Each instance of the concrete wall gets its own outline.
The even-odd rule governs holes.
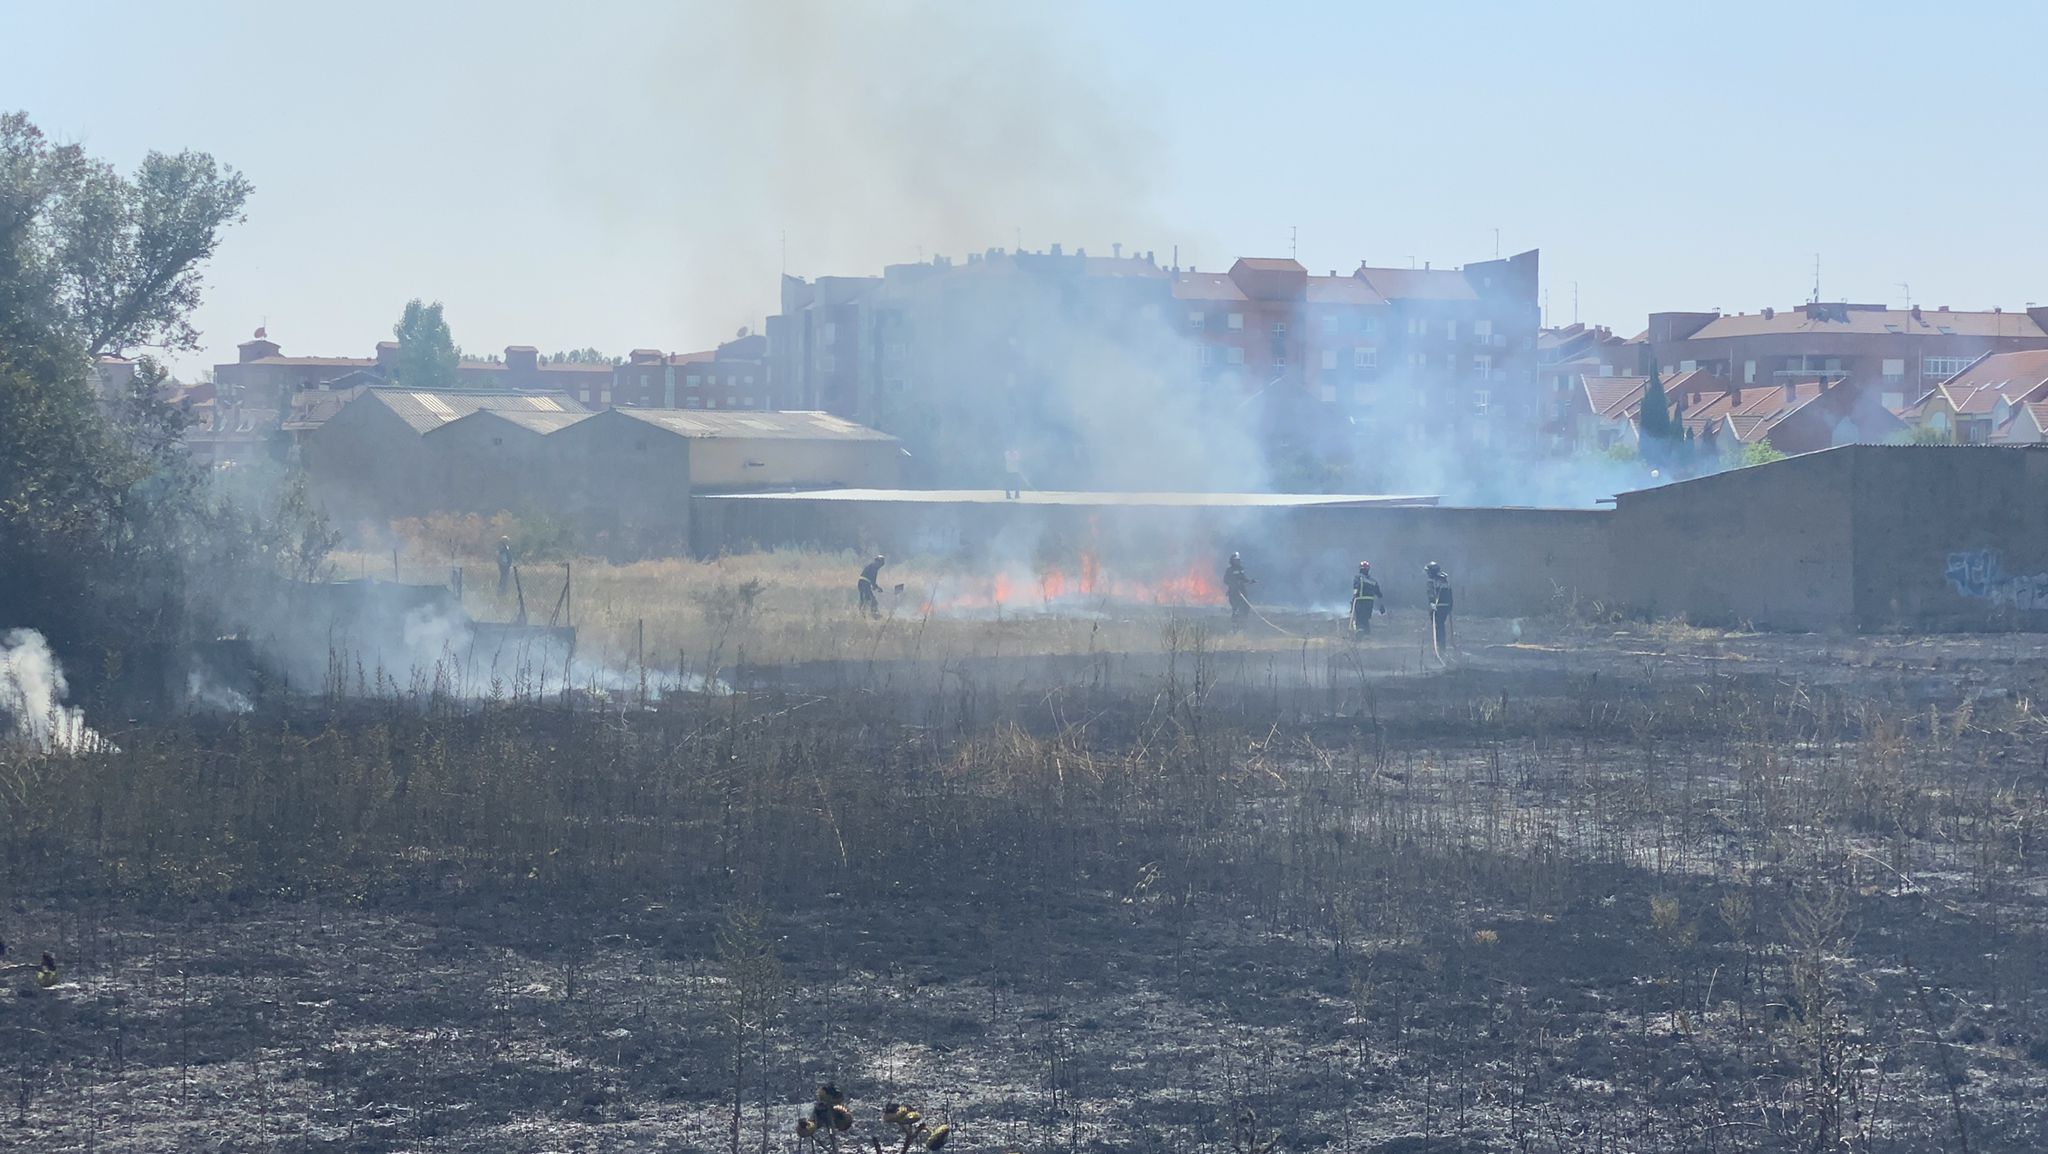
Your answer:
[[[1217,572],[1230,551],[1242,552],[1263,604],[1339,606],[1346,600],[1358,560],[1371,560],[1392,606],[1419,607],[1423,602],[1423,564],[1436,559],[1452,573],[1462,611],[1504,617],[1553,611],[1573,596],[1589,601],[1608,598],[1608,513],[1596,510],[1472,509],[1425,507],[1089,506],[999,502],[940,502],[787,497],[700,496],[694,500],[692,549],[702,555],[778,547],[806,547],[948,560],[975,566],[1070,570],[1085,548],[1114,576],[1147,579],[1193,569]]]
[[[2048,451],[2024,448],[1920,446],[1849,449],[1854,466],[1855,620],[1862,629],[2048,629]]]
[[[421,437],[427,490],[436,509],[490,515],[502,510],[517,512],[547,507],[550,487],[544,460],[544,439],[540,432],[481,410],[429,432]]]
[[[1788,629],[1841,629],[1854,624],[1852,494],[1856,448],[1797,457],[1765,467],[1738,470],[1618,497],[1612,535],[1612,591],[1618,604],[1651,616],[1684,617],[1696,624]]]
[[[575,524],[587,546],[614,557],[681,551],[690,536],[692,442],[615,411],[605,411],[547,436],[547,509]]]
[[[381,524],[397,517],[415,516],[431,509],[427,462],[418,432],[383,405],[358,398],[316,429],[306,433],[301,455],[313,496],[324,505],[336,524],[352,526],[362,522]]]

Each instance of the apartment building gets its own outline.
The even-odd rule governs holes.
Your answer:
[[[1948,307],[1895,309],[1873,304],[1814,302],[1783,310],[1767,308],[1755,313],[1653,312],[1643,339],[1652,349],[1652,363],[1668,375],[1702,368],[1738,386],[1771,386],[1793,381],[1817,381],[1830,386],[1845,380],[1875,383],[1884,408],[1898,411],[1988,353],[2048,348],[2048,308],[2030,307],[2022,311],[1952,311]]]
[[[1152,252],[1099,256],[1055,246],[1045,252],[988,252],[886,268],[880,277],[783,279],[783,311],[768,322],[768,361],[792,397],[902,436],[927,480],[984,481],[1006,441],[1034,437],[1039,459],[1058,458],[1072,446],[1076,399],[1097,381],[1111,391],[1147,381],[1146,403],[1169,424],[1212,418],[1257,425],[1263,436],[1323,440],[1335,430],[1502,445],[1518,442],[1536,420],[1537,252],[1455,269],[1386,269],[1363,263],[1350,274],[1314,275],[1293,258],[1247,257],[1220,271],[1161,266]]]

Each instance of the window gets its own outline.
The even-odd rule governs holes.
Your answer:
[[[1286,337],[1288,331],[1287,326],[1284,322],[1276,322],[1271,325],[1270,334],[1276,338],[1282,338]]]
[[[837,327],[835,322],[827,322],[822,326],[821,335],[824,344],[836,344],[837,338]]]
[[[1883,392],[1880,396],[1880,404],[1888,410],[1895,411],[1904,408],[1905,394],[1901,392]]]
[[[1753,360],[1744,361],[1744,369],[1743,384],[1751,384],[1755,383],[1757,367],[1757,362]]]
[[[726,398],[726,407],[729,408],[735,407],[735,397],[729,394]]]
[[[1681,372],[1692,372],[1697,370],[1697,361],[1688,359],[1680,362],[1679,368]]]
[[[1230,330],[1237,331],[1242,330],[1244,326],[1244,318],[1242,313],[1233,312],[1228,315],[1227,322],[1227,326]]]
[[[609,405],[612,399],[612,390],[609,388],[600,389],[599,403]]]
[[[836,358],[831,354],[827,354],[820,358],[820,372],[829,374],[836,371]]]
[[[1195,359],[1198,366],[1206,368],[1212,365],[1214,349],[1207,345],[1197,346]]]
[[[1492,358],[1490,354],[1478,354],[1473,357],[1473,372],[1482,378],[1488,377],[1492,368]]]
[[[1449,341],[1455,341],[1457,338],[1457,323],[1454,319],[1445,322],[1445,339]]]
[[[1325,370],[1333,370],[1337,368],[1337,352],[1333,349],[1326,349],[1321,352],[1321,367]]]
[[[1376,368],[1376,349],[1367,347],[1358,347],[1353,350],[1353,363],[1354,369],[1371,369]]]
[[[891,378],[884,381],[884,389],[892,395],[902,395],[908,391],[907,380],[900,378]]]
[[[686,376],[685,381],[687,387],[695,388],[701,386],[702,382],[702,375],[693,374]]]
[[[1490,390],[1474,390],[1473,395],[1474,411],[1477,416],[1484,417],[1490,414]]]
[[[884,344],[884,359],[890,361],[899,361],[905,358],[906,347],[904,343],[899,341],[891,341]]]
[[[702,408],[703,400],[700,396],[691,396],[686,398],[685,407],[692,409]]]
[[[1492,325],[1490,319],[1481,319],[1473,321],[1473,334],[1475,338],[1482,340],[1490,339],[1492,332]]]
[[[1226,350],[1226,363],[1233,365],[1242,365],[1244,362],[1244,353],[1242,348],[1238,347],[1231,347]]]
[[[1427,321],[1418,317],[1411,317],[1408,321],[1408,334],[1416,336],[1422,336],[1427,334]]]
[[[1893,384],[1903,383],[1905,372],[1905,361],[1901,359],[1884,359],[1881,364],[1884,383]]]
[[[744,384],[751,387],[755,382],[755,377],[751,374],[746,374],[741,379]]]
[[[1333,314],[1323,318],[1322,325],[1322,331],[1327,335],[1334,335],[1338,330],[1338,318]]]
[[[1612,377],[1616,375],[1614,366],[1610,364],[1601,364],[1600,369],[1599,376],[1604,377]]]
[[[1332,385],[1323,385],[1320,390],[1321,394],[1321,398],[1324,403],[1334,404],[1337,400],[1337,389]]]
[[[502,446],[503,442],[502,436],[494,436],[491,443],[495,446]]]
[[[1284,348],[1277,347],[1272,351],[1271,362],[1272,366],[1276,368],[1283,368],[1287,366],[1288,362],[1287,354]]]
[[[1945,379],[1963,371],[1970,364],[1970,359],[1962,357],[1924,357],[1922,371],[1923,377],[1933,377],[1939,379]]]
[[[1200,311],[1191,311],[1188,315],[1188,325],[1191,330],[1200,331],[1205,328],[1206,321],[1205,314]]]
[[[1373,334],[1377,332],[1377,321],[1375,317],[1367,316],[1362,319],[1360,331],[1366,334]]]

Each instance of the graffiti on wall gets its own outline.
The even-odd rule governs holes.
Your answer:
[[[2034,611],[2048,611],[2048,572],[2025,575],[2008,574],[2004,571],[1999,554],[1991,549],[1949,553],[1944,576],[1952,590],[1966,598],[1989,601],[1994,607]]]

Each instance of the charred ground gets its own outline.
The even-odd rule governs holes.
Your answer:
[[[797,1110],[827,1077],[850,1090],[867,1135],[890,1097],[951,1115],[963,1149],[1227,1149],[1245,1109],[1287,1150],[2034,1150],[2048,1143],[2048,721],[2048,651],[2028,640],[1744,637],[1473,624],[1462,665],[1422,676],[1413,643],[1239,647],[1188,621],[1162,621],[1151,650],[728,668],[739,694],[630,705],[326,700],[114,731],[121,752],[6,761],[7,962],[49,947],[63,959],[63,982],[0,1009],[13,1132],[30,1149],[730,1149],[792,1149]]]

